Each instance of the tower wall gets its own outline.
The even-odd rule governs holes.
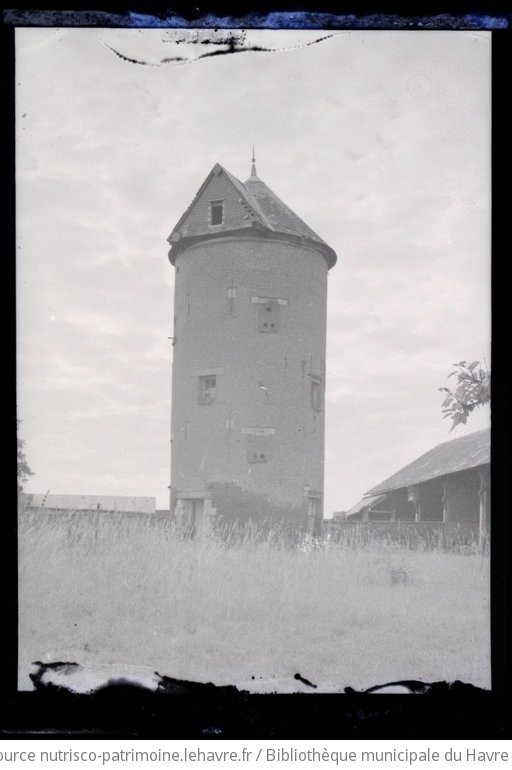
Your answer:
[[[220,517],[259,520],[270,517],[291,519],[295,523],[307,523],[308,513],[321,519],[324,469],[324,404],[327,280],[326,258],[311,246],[297,244],[279,236],[235,236],[217,238],[188,246],[178,253],[175,263],[174,337],[172,385],[171,452],[172,508],[178,500],[210,499]]]

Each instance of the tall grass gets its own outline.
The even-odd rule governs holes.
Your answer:
[[[276,538],[236,537],[229,543],[217,539],[183,540],[163,520],[137,517],[23,515],[20,522],[20,620],[19,687],[30,688],[31,660],[73,660],[85,666],[113,663],[147,667],[173,677],[250,686],[251,678],[284,681],[298,672],[324,689],[368,686],[407,677],[428,681],[460,679],[484,687],[490,687],[489,634],[489,559],[481,555],[409,550],[391,545],[367,543],[361,550],[327,543],[291,549]]]

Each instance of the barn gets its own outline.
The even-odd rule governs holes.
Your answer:
[[[476,542],[483,548],[490,536],[490,429],[485,429],[438,445],[368,491],[359,502],[343,515],[334,514],[334,523],[372,522],[372,532],[392,536],[401,531],[415,532],[419,536],[426,536],[437,530],[445,541]]]

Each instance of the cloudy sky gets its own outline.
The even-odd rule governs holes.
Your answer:
[[[490,358],[490,34],[483,32],[356,32],[248,31],[242,44],[274,49],[197,59],[218,48],[191,42],[183,30],[17,29],[16,54],[18,301],[18,406],[28,462],[35,473],[26,491],[38,492],[156,496],[158,507],[167,507],[169,485],[173,270],[168,262],[166,238],[216,161],[244,181],[249,175],[252,144],[256,145],[258,175],[339,254],[329,277],[326,416],[325,514],[351,507],[364,492],[437,443],[487,426],[490,414],[483,410],[450,434],[448,422],[441,417],[439,392],[454,361]]]

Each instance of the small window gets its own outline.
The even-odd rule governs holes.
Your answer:
[[[267,458],[266,454],[259,452],[252,452],[248,454],[248,462],[254,463],[259,462],[267,462]]]
[[[216,375],[199,376],[199,403],[204,404],[212,403],[216,398]]]
[[[223,225],[223,218],[224,204],[222,200],[217,201],[211,201],[211,225]]]
[[[259,330],[263,332],[277,332],[279,328],[279,305],[277,301],[273,300],[269,300],[259,305]]]
[[[247,438],[247,461],[250,463],[264,463],[268,462],[270,445],[268,436],[248,435]]]
[[[322,385],[320,377],[311,377],[311,404],[313,408],[318,411],[321,411],[322,407]]]

